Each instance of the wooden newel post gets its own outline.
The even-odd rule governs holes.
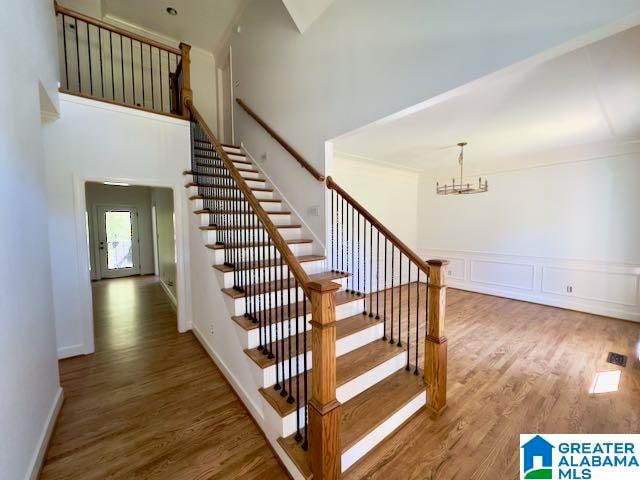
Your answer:
[[[428,302],[428,328],[425,340],[424,371],[424,380],[427,387],[427,405],[434,413],[439,414],[446,408],[447,354],[447,340],[445,333],[446,288],[444,268],[449,263],[444,260],[428,260],[429,269]]]
[[[182,83],[180,95],[181,101],[182,114],[184,118],[189,119],[189,110],[186,104],[186,100],[193,101],[193,94],[191,89],[190,74],[190,54],[191,46],[184,43],[180,43],[179,48],[181,50],[182,76]]]
[[[332,282],[310,282],[309,286],[312,314],[312,388],[311,397],[308,403],[309,439],[310,459],[314,480],[337,480],[341,474],[341,454],[340,439],[341,405],[336,398],[336,313],[335,292],[341,288],[339,284]]]

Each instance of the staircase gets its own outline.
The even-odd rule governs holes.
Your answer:
[[[386,230],[378,232],[374,243],[374,223],[367,223],[363,212],[348,208],[346,194],[331,182],[332,200],[343,204],[332,213],[332,241],[327,251],[315,240],[239,146],[220,144],[190,102],[192,117],[192,167],[184,172],[194,213],[199,216],[204,248],[209,249],[212,266],[227,306],[228,328],[234,329],[254,383],[243,388],[259,390],[264,418],[256,420],[294,478],[337,478],[426,405],[437,411],[444,407],[428,401],[424,368],[418,368],[418,342],[429,337],[421,320],[426,320],[429,301],[444,298],[444,286],[435,284],[405,257],[400,249],[390,245]],[[380,253],[380,232],[386,244],[383,265]],[[427,289],[438,287],[436,297],[428,300]],[[442,264],[427,267],[421,260],[423,269],[442,268]],[[360,238],[360,226],[371,235]],[[359,223],[352,223],[349,235],[349,214]],[[443,315],[443,306],[437,304],[435,310]],[[447,341],[440,334],[436,341]]]

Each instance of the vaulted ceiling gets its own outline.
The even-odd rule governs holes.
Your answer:
[[[450,166],[455,172],[459,140],[470,143],[465,150],[465,161],[470,173],[577,160],[629,150],[640,151],[640,27],[635,27],[538,65],[509,70],[508,74],[492,76],[491,81],[474,82],[474,87],[460,89],[462,93],[443,96],[443,100],[433,102],[424,108],[392,120],[382,121],[336,139],[333,145],[336,151],[419,171]]]

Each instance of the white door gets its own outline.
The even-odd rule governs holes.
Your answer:
[[[138,217],[136,208],[122,207],[98,207],[98,231],[100,271],[102,279],[140,274],[138,227]]]

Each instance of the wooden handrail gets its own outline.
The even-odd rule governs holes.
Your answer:
[[[56,0],[54,3],[55,12],[69,16],[81,21],[113,32],[137,41],[180,56],[182,52],[179,48],[174,47],[146,38],[142,36],[111,25],[107,23],[59,5]]]
[[[310,290],[308,285],[310,280],[308,275],[296,258],[260,203],[255,196],[243,177],[229,158],[222,145],[207,125],[203,118],[193,104],[191,99],[187,99],[185,103],[192,116],[202,127],[238,186],[243,193],[247,201],[251,206],[255,215],[259,218],[270,238],[305,293],[310,296]]]
[[[267,131],[271,137],[275,140],[289,153],[293,156],[296,161],[312,175],[318,181],[324,181],[325,177],[310,164],[292,147],[277,133],[260,117],[249,107],[240,98],[236,98],[236,102],[259,124]]]
[[[357,201],[342,188],[329,176],[326,180],[326,184],[328,188],[336,191],[354,208],[367,220],[385,236],[389,239],[389,241],[420,268],[425,274],[429,275],[429,265],[422,259],[411,249],[377,219]]]

